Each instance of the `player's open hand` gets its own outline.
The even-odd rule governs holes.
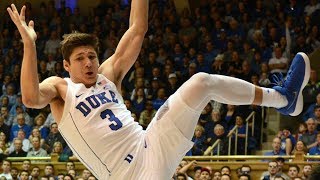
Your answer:
[[[12,21],[14,22],[18,29],[22,37],[24,43],[27,42],[35,42],[37,36],[34,30],[34,23],[35,22],[31,21],[27,24],[25,20],[25,14],[26,6],[23,6],[21,9],[20,15],[15,5],[11,3],[11,7],[8,7],[7,10],[10,16]]]

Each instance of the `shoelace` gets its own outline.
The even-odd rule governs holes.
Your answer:
[[[273,73],[271,77],[271,83],[269,84],[276,86],[281,86],[283,85],[285,80],[284,81],[283,74],[281,73]]]
[[[286,78],[285,79],[282,73],[273,73],[271,79],[272,77],[271,82],[270,84],[276,86],[280,86],[282,87],[286,80]],[[289,70],[286,77],[290,76],[290,75],[292,72],[293,71]]]

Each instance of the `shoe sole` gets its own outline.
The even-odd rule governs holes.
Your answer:
[[[296,105],[294,112],[288,115],[295,116],[299,115],[302,111],[303,107],[303,97],[302,92],[305,86],[308,84],[310,76],[310,61],[308,57],[305,53],[301,52],[297,53],[297,54],[301,55],[305,63],[305,71],[304,80],[300,89]]]

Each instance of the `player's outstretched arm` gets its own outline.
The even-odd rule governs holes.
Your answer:
[[[120,89],[122,79],[132,66],[136,60],[140,52],[143,40],[148,28],[148,0],[132,0],[131,7],[130,18],[130,22],[129,29],[125,33],[121,39],[116,49],[115,54],[105,61],[99,68],[99,72],[105,75],[116,84],[117,88]]]
[[[49,103],[50,103],[53,98],[57,96],[57,92],[56,88],[53,88],[55,83],[52,78],[45,81],[39,86],[39,82],[37,68],[37,62],[36,47],[35,43],[37,36],[34,30],[34,23],[35,22],[31,21],[27,24],[25,20],[25,12],[26,8],[24,5],[22,8],[20,14],[14,4],[11,4],[11,7],[8,7],[7,10],[10,16],[12,21],[14,22],[20,33],[24,44],[24,51],[22,64],[21,75],[21,90],[23,103],[28,107],[36,108],[40,108],[44,107]]]

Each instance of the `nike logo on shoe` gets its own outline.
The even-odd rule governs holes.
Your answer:
[[[75,96],[77,98],[78,98],[84,94],[84,93],[80,94]]]
[[[287,108],[288,109],[289,109],[293,106],[296,101],[296,100],[298,97],[298,92],[294,91],[296,92],[293,92],[294,97],[292,102],[290,102],[292,103],[288,105]]]

